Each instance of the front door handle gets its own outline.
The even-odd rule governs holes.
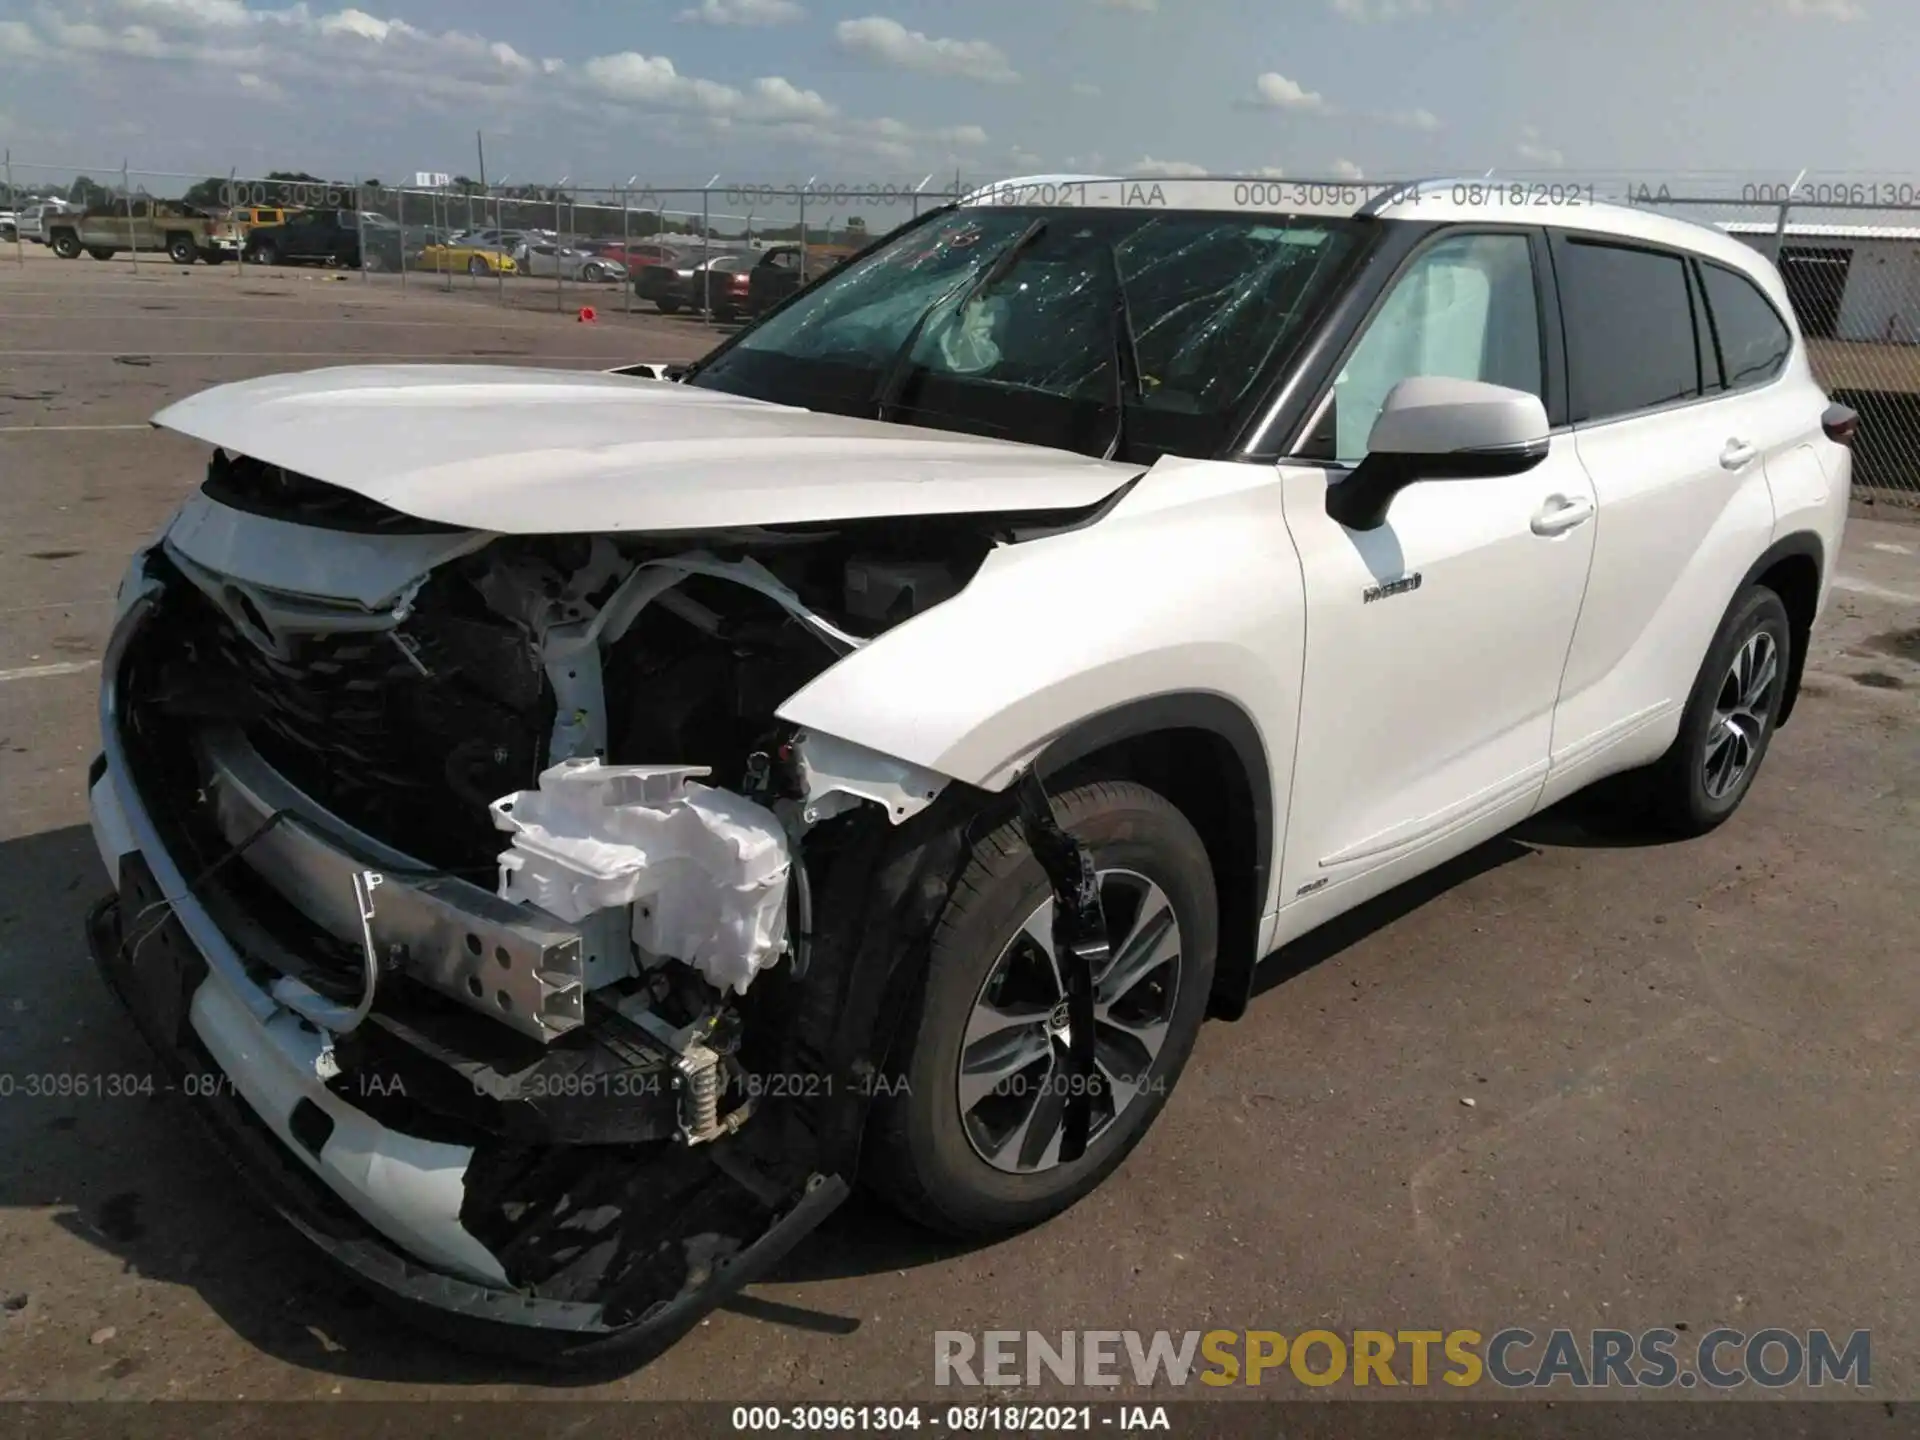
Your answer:
[[[1536,535],[1555,536],[1569,531],[1590,519],[1595,511],[1594,501],[1584,496],[1569,497],[1562,494],[1550,495],[1531,519],[1531,529]]]
[[[1755,446],[1737,438],[1730,438],[1719,457],[1719,462],[1722,467],[1729,470],[1739,470],[1751,462],[1758,453]]]

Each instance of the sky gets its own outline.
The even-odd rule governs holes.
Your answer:
[[[696,185],[908,184],[1050,172],[1279,175],[1314,178],[1631,173],[1651,181],[1697,173],[1916,182],[1920,5],[1889,0],[1032,0],[386,0],[367,10],[265,0],[0,0],[0,133],[22,185],[57,171],[259,175],[273,169],[404,182],[421,170],[476,174],[482,132],[488,178],[516,183]]]

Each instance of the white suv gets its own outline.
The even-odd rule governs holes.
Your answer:
[[[647,1353],[773,1262],[864,1176],[930,1226],[990,1234],[1054,1215],[1113,1171],[1160,1110],[1206,1016],[1242,1013],[1260,956],[1605,776],[1637,770],[1651,815],[1682,834],[1708,831],[1738,806],[1787,714],[1842,537],[1854,420],[1815,384],[1778,274],[1734,239],[1646,212],[1412,187],[1051,177],[996,187],[900,229],[692,365],[595,373],[468,366],[349,367],[226,384],[161,411],[154,423],[216,447],[204,484],[127,575],[105,672],[93,826],[116,890],[90,917],[94,953],[143,1028],[305,1232],[374,1288],[483,1342],[550,1354]]]

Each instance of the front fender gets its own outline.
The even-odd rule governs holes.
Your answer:
[[[1291,773],[1303,660],[1305,615],[1300,572],[1271,468],[1222,462],[1162,461],[1103,519],[1082,529],[997,548],[960,595],[885,633],[819,676],[780,707],[780,718],[852,741],[988,791],[1003,791],[1040,752],[1104,715],[1162,696],[1215,696],[1243,712],[1264,752],[1271,814],[1284,815],[1285,788]]]

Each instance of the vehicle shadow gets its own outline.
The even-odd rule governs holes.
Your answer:
[[[1339,916],[1261,960],[1252,993],[1256,998],[1315,968],[1451,890],[1477,877],[1548,848],[1634,848],[1672,843],[1672,838],[1648,826],[1630,778],[1620,777],[1575,794],[1499,836]]]

